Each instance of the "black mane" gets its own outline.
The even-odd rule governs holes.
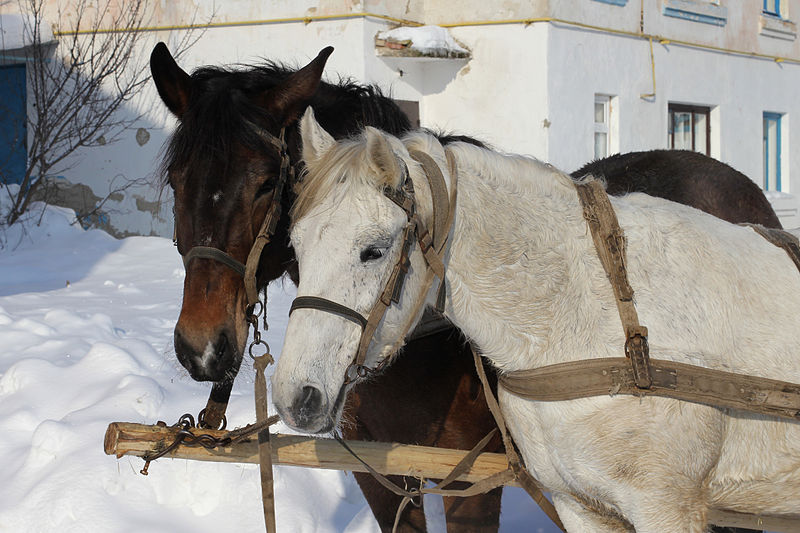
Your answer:
[[[195,169],[200,170],[211,168],[213,162],[228,162],[233,160],[237,147],[258,151],[267,149],[265,142],[249,123],[255,123],[271,131],[280,130],[274,118],[258,104],[259,97],[297,71],[275,62],[266,62],[260,65],[234,68],[204,67],[197,70],[191,75],[193,88],[188,107],[167,145],[160,170],[164,179],[171,168]],[[340,79],[337,84],[322,82],[311,103],[318,121],[336,138],[354,135],[367,125],[374,126],[395,135],[400,135],[412,128],[409,120],[399,107],[376,86],[358,84],[349,79]]]

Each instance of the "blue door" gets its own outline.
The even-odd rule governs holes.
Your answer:
[[[19,183],[23,180],[27,164],[26,135],[27,128],[26,105],[26,75],[25,64],[20,65],[0,66],[0,183],[4,184]]]

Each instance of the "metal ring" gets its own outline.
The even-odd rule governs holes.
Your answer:
[[[249,356],[255,361],[256,357],[253,353],[253,348],[257,345],[263,345],[266,347],[265,354],[267,354],[271,352],[269,344],[265,341],[261,340],[257,341],[254,341],[250,344],[248,352],[249,352]]]
[[[356,363],[351,363],[348,367],[345,373],[345,377],[344,384],[347,385],[356,381],[362,379],[366,378],[372,371],[372,369],[364,365],[360,365]]]
[[[221,423],[221,427],[215,428],[210,426],[206,423],[205,418],[206,408],[204,408],[199,412],[198,417],[198,427],[210,429],[225,430],[227,426],[227,419],[224,413],[222,416]]]
[[[250,314],[256,317],[258,317],[262,314],[264,307],[263,303],[259,300],[249,305],[247,310],[248,314]],[[255,312],[257,305],[259,309],[258,312]]]

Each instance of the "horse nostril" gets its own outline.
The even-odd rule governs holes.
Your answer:
[[[311,386],[304,386],[299,396],[295,401],[292,409],[299,423],[310,421],[319,415],[322,404],[322,394],[318,388]]]
[[[220,381],[235,375],[240,361],[237,357],[236,348],[231,344],[229,335],[224,332],[219,333],[213,342],[203,335],[188,336],[177,327],[174,334],[174,345],[176,355],[179,361],[189,372],[193,379],[200,381]]]
[[[227,336],[223,331],[220,335],[215,345],[215,354],[218,360],[223,359],[226,353],[229,348],[229,344]]]

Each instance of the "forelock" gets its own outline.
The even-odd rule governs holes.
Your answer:
[[[370,186],[380,191],[386,185],[394,186],[394,183],[386,183],[369,164],[365,135],[363,132],[358,136],[336,142],[332,148],[315,161],[307,162],[304,174],[295,185],[296,198],[291,209],[292,224],[306,215],[312,209],[334,193],[340,199],[355,185]]]

